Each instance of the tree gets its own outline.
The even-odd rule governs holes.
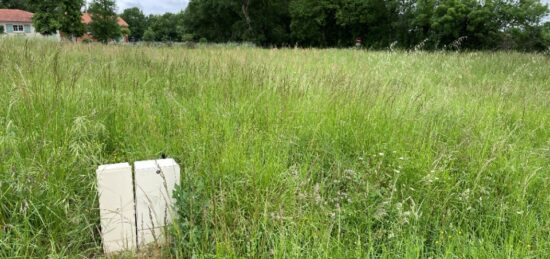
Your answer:
[[[289,0],[191,0],[183,16],[183,34],[192,35],[196,39],[204,38],[213,42],[242,41],[252,42],[263,45],[282,45],[289,42],[290,38],[290,27]]]
[[[233,25],[240,20],[239,14],[240,6],[239,1],[221,0],[191,0],[189,3],[185,13],[183,21],[186,32],[194,35],[195,39],[205,38],[210,41],[215,42],[225,42],[233,40],[238,40],[238,38],[233,36],[236,31],[241,29],[233,28]]]
[[[290,15],[292,20],[290,26],[293,38],[301,45],[310,46],[320,46],[324,47],[334,45],[338,42],[340,30],[336,22],[336,14],[339,8],[339,1],[323,0],[293,0],[290,4]]]
[[[82,21],[82,15],[81,10],[84,5],[84,0],[62,0],[58,1],[61,6],[59,16],[60,27],[59,29],[68,36],[73,37],[78,37],[82,36],[85,32],[85,27]]]
[[[149,42],[155,41],[156,36],[154,32],[151,28],[147,28],[149,29],[146,29],[143,36],[143,40]]]
[[[0,8],[13,9],[17,9],[24,10],[32,12],[34,11],[34,9],[29,0],[0,0]]]
[[[148,20],[149,22],[149,26],[148,30],[154,31],[154,41],[180,41],[182,33],[178,31],[177,23],[182,23],[181,20],[182,19],[181,14],[166,13],[162,15],[153,15],[149,16]]]
[[[57,31],[61,31],[70,37],[77,37],[82,35],[85,30],[81,20],[81,10],[84,4],[84,0],[32,0],[31,2],[34,7],[35,12],[33,16],[33,23],[36,30],[42,34],[48,35],[57,33]]]
[[[364,38],[363,42],[370,48],[384,49],[391,45],[407,48],[415,48],[419,46],[430,50],[450,46],[471,49],[480,49],[513,48],[523,50],[541,50],[548,46],[548,33],[541,23],[541,19],[548,15],[548,8],[538,0],[191,0],[184,14],[183,21],[185,38],[204,38],[214,42],[241,41],[251,41],[265,46],[291,44],[297,43],[302,46],[329,47],[338,47],[351,46],[357,38]]]
[[[148,22],[147,18],[139,8],[135,7],[133,8],[125,9],[121,15],[122,18],[128,23],[130,31],[131,31],[129,36],[136,40],[142,40],[144,33],[148,26]]]
[[[340,30],[346,31],[352,33],[353,37],[361,36],[367,45],[382,48],[388,46],[398,38],[396,34],[397,32],[396,27],[399,17],[396,13],[400,7],[396,1],[364,0],[342,0],[340,5],[337,7],[336,22],[340,26]],[[352,38],[342,39],[347,43],[352,41]],[[347,35],[341,35],[345,37],[350,37]]]
[[[60,16],[61,11],[62,13],[61,7],[58,0],[30,0],[36,12],[34,14],[32,18],[34,27],[36,31],[42,34],[47,35],[56,34],[61,27]]]
[[[92,21],[89,25],[89,29],[94,38],[103,43],[107,44],[110,40],[118,38],[121,36],[121,29],[117,22],[118,17],[115,11],[116,7],[114,0],[93,0],[90,6],[88,11],[92,17]]]

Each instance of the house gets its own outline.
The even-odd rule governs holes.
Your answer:
[[[0,34],[11,36],[23,36],[42,37],[42,35],[36,31],[33,25],[32,21],[33,13],[22,10],[14,9],[0,9]],[[47,37],[55,40],[59,40],[59,33],[55,34]]]
[[[15,9],[0,9],[0,28],[0,32],[10,35],[27,35],[36,34],[34,28],[32,24],[32,19],[33,13],[21,10]]]
[[[77,42],[90,41],[96,41],[89,31],[86,34],[81,37],[77,38]],[[88,13],[83,13],[82,17],[82,21],[85,25],[89,25],[92,21],[92,16]],[[129,25],[122,18],[118,17],[117,20],[118,25],[122,28],[128,29]],[[123,42],[127,43],[128,41],[128,35],[123,35],[122,37],[118,39],[113,39],[118,42]]]
[[[32,21],[33,13],[21,10],[15,9],[0,9],[0,33],[3,33],[7,35],[38,36],[41,36],[41,34],[35,31]],[[81,37],[77,38],[77,42],[89,41],[96,41],[89,32]],[[92,21],[91,15],[87,13],[82,13],[82,21],[85,25],[89,25]],[[129,25],[122,18],[118,17],[117,24],[123,28],[128,29]],[[123,35],[123,37],[114,40],[118,42],[128,42],[128,35]],[[60,32],[53,36],[57,39],[60,39]]]

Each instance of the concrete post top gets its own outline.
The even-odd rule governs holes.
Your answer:
[[[116,164],[112,164],[102,165],[98,167],[97,172],[106,171],[117,170],[122,169],[126,169],[131,168],[130,164],[128,163],[120,163]]]
[[[135,170],[147,169],[154,168],[162,167],[177,166],[177,164],[175,160],[171,158],[167,159],[153,160],[142,161],[138,161],[134,163]]]

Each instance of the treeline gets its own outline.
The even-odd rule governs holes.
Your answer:
[[[152,15],[146,16],[139,8],[135,7],[133,8],[125,9],[120,16],[129,24],[130,30],[130,41],[159,41],[168,42],[191,41],[192,39],[184,37],[186,33],[183,27],[183,21],[184,11],[176,14],[172,13],[166,13],[162,15]]]
[[[191,0],[186,10],[182,13],[146,16],[137,8],[126,9],[121,16],[130,24],[131,34],[134,40],[157,41],[251,42],[263,46],[338,47],[346,47],[358,44],[364,47],[379,49],[391,47],[411,49],[415,48],[430,49],[486,49],[547,50],[550,46],[550,23],[543,22],[549,12],[548,7],[539,0],[343,0]]]
[[[364,47],[379,49],[391,48],[422,49],[474,49],[491,50],[495,49],[536,50],[548,50],[550,46],[550,22],[543,22],[549,13],[548,7],[539,0],[191,0],[186,10],[175,14],[151,15],[147,16],[138,8],[125,9],[120,15],[130,26],[130,40],[135,41],[171,41],[240,42],[250,42],[263,46],[338,47],[347,47],[359,44]],[[38,15],[48,16],[48,8],[38,8],[48,2],[55,2],[55,9],[60,11],[59,5],[70,0],[0,0],[0,8],[18,8],[38,12]]]
[[[355,45],[359,40],[363,46],[375,48],[397,47],[435,49],[459,47],[469,49],[503,49],[544,50],[550,46],[550,23],[542,24],[543,19],[548,13],[548,7],[539,0],[191,0],[183,18],[183,30],[195,40],[202,38],[215,42],[238,41],[250,41],[264,46],[275,45],[291,45],[325,47],[342,47]]]

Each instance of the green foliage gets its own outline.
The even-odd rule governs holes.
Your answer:
[[[155,41],[156,35],[155,37],[155,32],[150,28],[149,28],[144,32],[143,39],[145,41],[150,42]]]
[[[87,44],[93,43],[93,40],[89,38],[86,38],[82,40],[82,43]]]
[[[177,41],[181,41],[181,36],[184,34],[179,25],[183,23],[182,21],[183,17],[183,13],[176,14],[170,13],[166,13],[162,15],[152,15],[148,17],[148,24],[149,26],[147,30],[154,32],[154,34],[147,35],[150,42],[151,40],[151,36],[153,36],[152,41],[163,41],[168,42]]]
[[[293,38],[301,45],[310,46],[332,46],[338,43],[338,35],[342,33],[336,23],[335,15],[336,15],[338,1],[334,2],[330,0],[323,0],[319,1],[313,0],[293,0],[290,4],[290,14],[292,18],[290,26]]]
[[[0,26],[0,34],[3,34],[4,32],[4,26],[2,26],[4,25]]]
[[[188,34],[184,34],[182,37],[182,41],[185,42],[190,42],[194,41],[195,38],[193,34],[192,34],[186,33]]]
[[[131,30],[128,28],[121,28],[121,35],[127,36],[131,34]]]
[[[120,16],[123,19],[128,23],[131,33],[128,35],[135,40],[138,41],[142,40],[146,29],[147,29],[148,23],[147,17],[143,13],[138,7],[132,7],[134,8],[125,9]]]
[[[538,0],[513,1],[505,0],[489,0],[485,1],[471,0],[414,0],[410,1],[396,0],[285,0],[265,1],[243,0],[239,1],[225,0],[191,0],[185,13],[183,21],[185,33],[191,33],[197,38],[204,37],[214,42],[249,41],[265,46],[272,45],[292,45],[329,47],[336,46],[341,47],[354,45],[357,38],[361,38],[367,47],[381,49],[394,45],[405,48],[448,49],[494,49],[503,48],[508,45],[520,50],[544,50],[541,19],[548,15],[548,8]]]
[[[84,0],[30,0],[30,2],[34,8],[35,12],[33,16],[33,24],[36,30],[42,34],[49,35],[54,34],[60,31],[71,37],[79,37],[85,33],[85,28],[81,20],[81,9],[84,4]]]
[[[244,0],[240,1],[224,0],[191,0],[185,12],[183,27],[186,33],[191,33],[198,38],[205,38],[213,42],[242,41],[248,41],[258,43],[264,45],[282,45],[290,42],[290,31],[289,24],[290,20],[288,8],[289,0],[264,1]]]
[[[59,30],[64,33],[72,37],[80,37],[86,32],[84,24],[82,22],[82,15],[81,10],[84,5],[84,0],[61,0],[56,2],[58,2],[60,6],[60,10],[59,15],[60,26]]]
[[[111,40],[118,39],[121,35],[121,28],[117,22],[118,17],[116,13],[115,14],[116,5],[114,0],[94,0],[90,5],[88,11],[92,17],[92,21],[89,25],[89,29],[94,38],[103,43],[106,44]]]
[[[233,35],[233,25],[240,21],[239,12],[235,11],[239,9],[238,1],[214,0],[191,0],[189,3],[184,16],[184,27],[186,32],[194,34],[196,38],[206,38],[211,41],[216,42],[234,41],[238,40],[236,36]]]
[[[542,30],[542,36],[544,43],[544,44],[547,48],[547,51],[550,51],[550,22],[546,22],[543,27]]]
[[[24,10],[32,12],[35,10],[31,2],[33,0],[0,0],[0,8],[11,9],[17,9]]]
[[[36,13],[32,16],[34,26],[36,31],[42,34],[47,35],[55,34],[61,27],[61,22],[60,1],[56,0],[31,0],[32,5],[36,8]]]

